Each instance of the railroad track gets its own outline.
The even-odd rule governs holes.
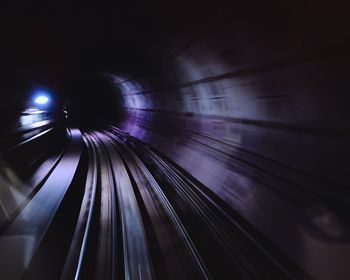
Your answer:
[[[0,237],[0,262],[8,265],[0,268],[1,279],[186,279],[310,279],[308,275],[275,248],[227,205],[178,166],[147,146],[112,126],[107,130],[81,133],[75,130],[72,145],[63,156],[40,190],[22,211],[15,222],[8,227]],[[47,254],[55,256],[48,267],[43,268]],[[52,186],[56,186],[56,192],[52,193]],[[37,201],[41,201],[43,208],[38,205]],[[18,239],[24,242],[18,244]]]

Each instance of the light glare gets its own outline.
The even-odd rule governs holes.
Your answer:
[[[49,101],[48,97],[44,96],[39,96],[35,99],[35,103],[38,104],[42,105],[47,103]]]

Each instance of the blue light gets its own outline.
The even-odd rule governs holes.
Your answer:
[[[47,103],[49,99],[47,98],[49,97],[43,96],[39,96],[35,99],[35,103],[42,105]]]
[[[42,105],[40,106],[46,105],[49,101],[50,100],[47,92],[41,91],[40,91],[36,93],[34,99],[34,103],[38,105]]]

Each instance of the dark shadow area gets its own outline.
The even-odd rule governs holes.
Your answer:
[[[110,78],[102,76],[98,76],[81,80],[76,83],[68,90],[66,107],[68,114],[68,122],[70,126],[77,127],[84,129],[89,129],[100,128],[119,120],[124,116],[123,111],[123,102],[122,97],[116,88],[114,88]]]

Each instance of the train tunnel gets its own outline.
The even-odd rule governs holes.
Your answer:
[[[111,0],[92,3],[84,1],[15,1],[5,3],[0,12],[1,48],[0,85],[0,279],[253,279],[299,279],[350,280],[350,243],[349,138],[350,132],[349,61],[350,34],[349,5],[339,0],[187,1],[132,1]]]

